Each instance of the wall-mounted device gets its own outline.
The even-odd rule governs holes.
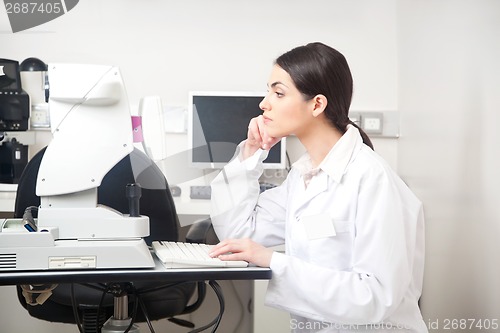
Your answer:
[[[0,183],[16,184],[27,163],[28,147],[25,142],[17,140],[16,138],[11,139],[7,132],[18,132],[28,130],[28,121],[30,113],[30,96],[22,89],[19,64],[16,60],[0,59]]]
[[[11,140],[3,143],[0,147],[0,183],[11,184],[17,184],[28,162],[28,146],[20,143],[15,138]]]
[[[23,131],[28,130],[28,122],[30,110],[30,98],[28,94],[22,90],[20,75],[19,64],[16,60],[0,59],[0,131]]]
[[[49,83],[48,79],[47,66],[42,60],[34,57],[31,57],[24,60],[20,63],[21,80],[22,84],[22,89],[29,94],[31,107],[30,120],[30,128],[46,128],[50,127],[50,121],[48,105]]]

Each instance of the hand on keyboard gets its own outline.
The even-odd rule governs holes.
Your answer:
[[[154,252],[166,268],[205,268],[228,267],[247,267],[248,263],[245,261],[223,261],[217,258],[210,257],[208,253],[209,253],[212,246],[205,244],[189,243],[160,241],[153,241],[152,244]]]

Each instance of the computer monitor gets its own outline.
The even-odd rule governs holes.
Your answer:
[[[188,127],[190,166],[204,169],[222,168],[234,155],[237,145],[247,138],[248,125],[251,119],[263,113],[259,106],[266,93],[246,92],[189,92],[188,113]],[[264,169],[284,169],[286,165],[286,139],[284,138],[270,150],[269,154],[264,163]]]

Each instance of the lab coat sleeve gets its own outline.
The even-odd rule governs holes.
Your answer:
[[[347,324],[362,324],[379,323],[390,316],[402,303],[412,281],[412,275],[416,246],[417,233],[423,230],[417,230],[417,225],[421,225],[423,217],[421,204],[401,182],[386,175],[372,175],[361,181],[357,195],[355,225],[353,239],[352,267],[345,270],[337,270],[309,263],[298,258],[274,252],[270,265],[274,275],[270,282],[266,299],[267,304],[300,316],[320,321]]]
[[[263,171],[262,161],[267,157],[268,152],[260,149],[252,156],[241,162],[240,150],[244,142],[239,146],[233,159],[225,166],[221,172],[211,183],[212,194],[211,207],[211,218],[214,229],[219,239],[236,238],[250,238],[265,246],[273,246],[284,243],[284,235],[286,184],[268,190],[261,194],[258,180]]]

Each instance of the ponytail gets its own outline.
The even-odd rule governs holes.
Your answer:
[[[358,129],[362,138],[364,144],[365,144],[373,150],[374,150],[374,146],[369,137],[363,129],[354,122],[350,120],[349,119],[349,123],[354,126]]]

